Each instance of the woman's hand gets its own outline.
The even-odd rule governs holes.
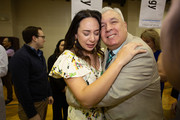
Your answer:
[[[136,48],[142,46],[142,44],[140,43],[131,42],[127,44],[122,47],[119,51],[117,55],[117,56],[116,60],[121,61],[122,64],[124,65],[128,63],[135,55],[140,53],[144,53],[147,51],[143,49],[138,49]]]

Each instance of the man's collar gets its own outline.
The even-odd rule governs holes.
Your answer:
[[[24,44],[27,46],[39,56],[39,57],[42,56],[43,52],[40,50],[39,49],[37,50],[29,45],[28,44]]]
[[[116,55],[120,49],[121,49],[124,44],[126,40],[121,44],[121,46],[120,47],[114,50],[111,51]]]
[[[28,44],[24,44],[26,45],[34,51],[38,51],[40,49],[37,50]]]

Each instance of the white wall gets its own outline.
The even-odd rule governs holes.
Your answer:
[[[46,41],[43,49],[42,49],[44,52],[44,56],[46,57],[46,61],[47,59],[53,52],[55,48],[57,41],[63,38],[64,38],[65,35],[70,23],[70,2],[66,2],[65,0],[16,0],[15,5],[14,3],[15,8],[16,18],[16,24],[15,31],[16,31],[15,35],[19,37],[21,40],[20,42],[21,46],[24,42],[22,40],[21,33],[24,28],[30,25],[43,27],[42,28],[44,33],[46,37]]]
[[[64,38],[71,21],[71,2],[67,2],[66,0],[1,0],[0,3],[0,17],[2,16],[6,16],[10,19],[7,21],[0,21],[0,36],[14,36],[20,38],[20,45],[21,47],[24,43],[22,39],[21,33],[24,28],[30,25],[43,27],[42,28],[44,33],[46,37],[46,40],[45,45],[43,49],[44,55],[47,61],[48,58],[53,52],[55,48],[56,44],[58,40]],[[142,2],[139,0],[127,0],[127,1],[124,7],[120,7],[120,4],[112,4],[112,7],[118,7],[121,9],[125,19],[128,25],[128,31],[134,35],[140,36],[140,35],[144,29],[138,27],[139,17],[140,3]],[[107,3],[103,3],[103,6],[107,6]]]
[[[12,36],[13,34],[13,17],[12,12],[12,8],[11,4],[12,6],[11,0],[1,0],[0,3],[0,36]]]

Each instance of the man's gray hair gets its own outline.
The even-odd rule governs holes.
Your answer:
[[[101,12],[102,14],[109,10],[113,10],[118,13],[121,17],[124,22],[124,18],[122,13],[120,9],[118,8],[105,7],[101,10]]]

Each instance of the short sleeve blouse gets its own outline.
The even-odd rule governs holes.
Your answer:
[[[63,78],[79,77],[83,77],[87,84],[88,85],[95,81],[97,78],[101,76],[102,72],[101,64],[100,64],[100,68],[97,70],[91,66],[84,60],[78,57],[73,53],[69,50],[65,50],[59,57],[53,66],[51,71],[49,75],[54,77],[56,78],[65,77]],[[68,120],[90,120],[88,119],[95,120],[103,120],[104,118],[104,116],[101,108],[96,108],[86,109],[82,107],[81,106],[76,99],[72,93],[69,87],[67,87],[66,94],[66,98],[69,105],[68,110]],[[99,58],[100,62],[101,63],[101,58]],[[75,105],[79,104],[78,105],[78,106]]]
[[[79,77],[83,77],[85,81],[89,84],[90,84],[96,80],[96,79],[100,77],[102,73],[102,68],[100,64],[100,68],[97,70],[93,67],[88,64],[85,60],[83,60],[75,55],[74,53],[69,50],[65,50],[59,57],[54,64],[51,70],[49,75],[54,77],[55,78],[59,78],[63,77],[64,78]],[[100,62],[101,64],[101,60],[99,57]]]

